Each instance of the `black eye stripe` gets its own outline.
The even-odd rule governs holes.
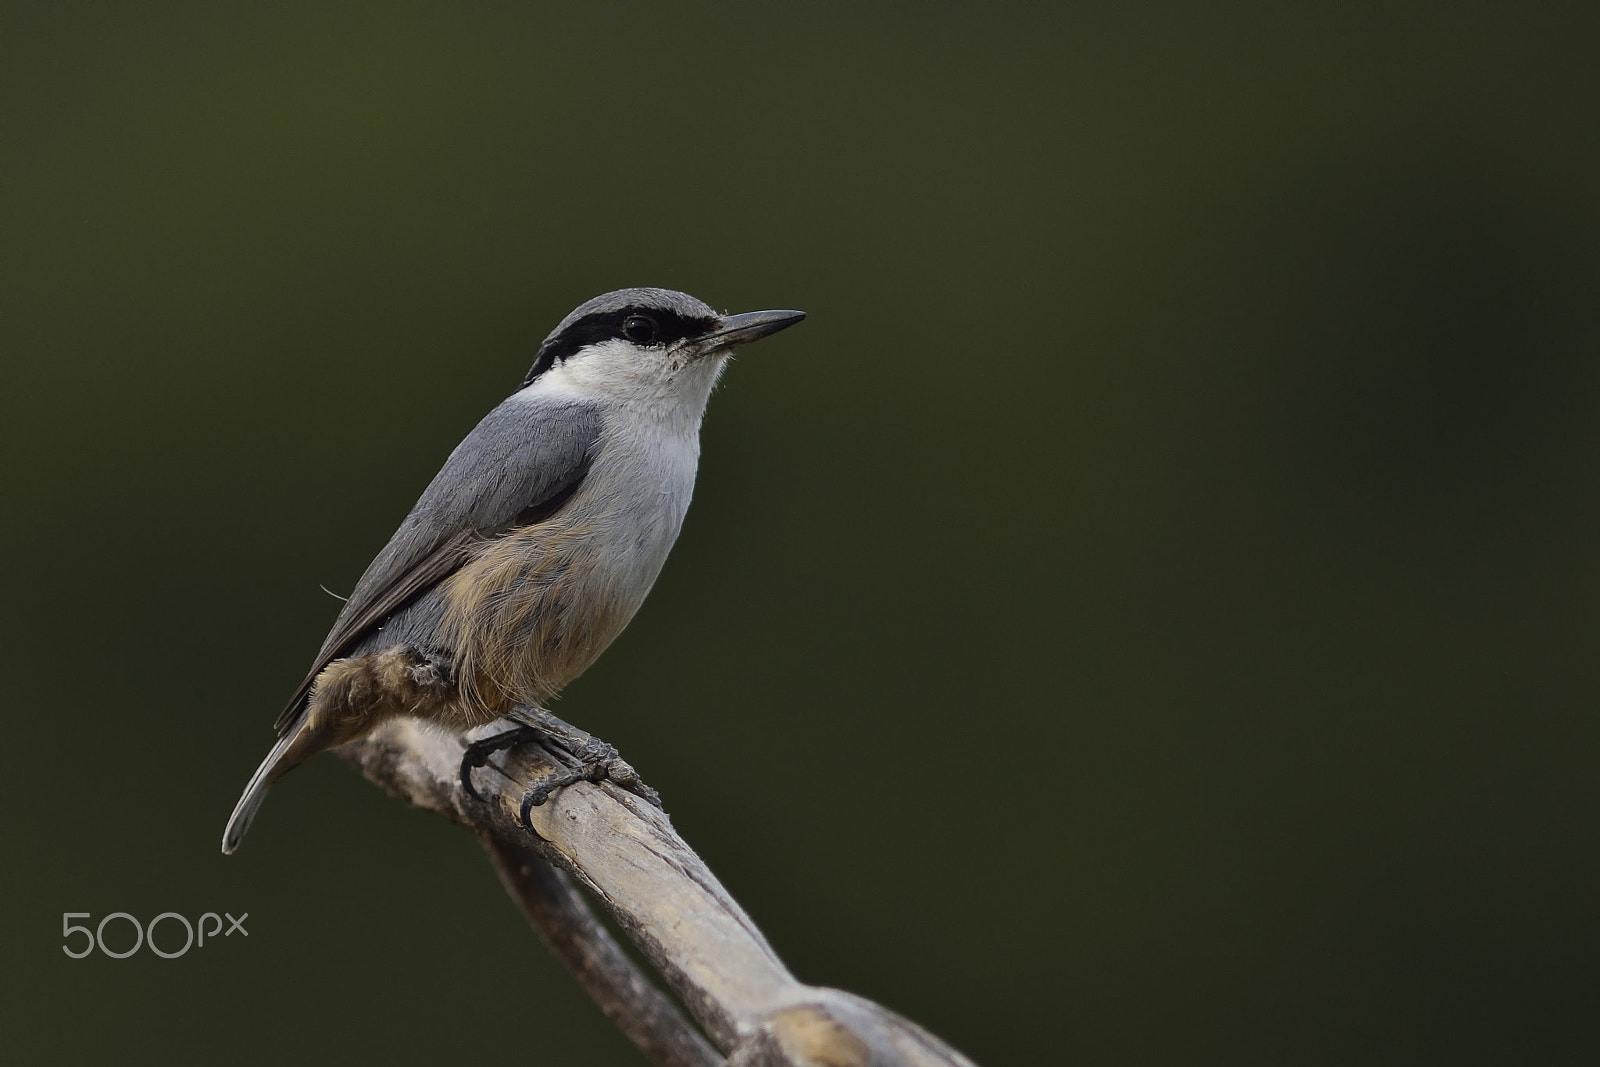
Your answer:
[[[718,324],[715,318],[687,316],[665,308],[635,305],[615,310],[586,315],[570,324],[541,348],[532,367],[522,384],[528,385],[555,364],[565,360],[585,346],[609,339],[627,337],[624,326],[632,316],[648,318],[655,324],[654,342],[635,341],[665,345],[687,337],[694,337],[712,331]]]

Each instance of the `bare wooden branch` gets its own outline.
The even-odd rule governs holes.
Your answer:
[[[552,768],[533,744],[498,754],[474,778],[488,802],[473,801],[461,787],[458,773],[463,741],[408,720],[397,720],[339,751],[390,793],[470,826],[486,840],[509,890],[591,994],[657,1064],[700,1066],[717,1061],[686,1038],[686,1024],[660,993],[641,994],[644,981],[571,888],[547,883],[517,856],[532,853],[567,872],[595,896],[645,958],[655,967],[732,1067],[972,1067],[970,1061],[913,1023],[865,999],[837,990],[805,985],[792,976],[753,923],[694,852],[676,835],[665,813],[608,783],[571,785],[531,812],[536,837],[519,824],[517,809],[525,786]]]
[[[606,1015],[655,1063],[667,1067],[717,1067],[725,1062],[669,997],[660,991],[618,945],[566,873],[551,866],[528,847],[490,836],[481,838],[506,888],[556,957],[565,964]]]

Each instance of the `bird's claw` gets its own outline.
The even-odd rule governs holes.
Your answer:
[[[524,793],[519,810],[520,818],[525,828],[532,831],[531,810],[547,801],[557,790],[581,781],[596,783],[609,781],[659,809],[662,803],[658,792],[643,782],[635,769],[618,755],[613,747],[592,738],[591,743],[583,746],[583,751],[577,752],[564,746],[557,747],[578,761],[577,766],[536,779]]]
[[[520,725],[468,744],[460,763],[460,778],[464,791],[475,800],[482,800],[472,781],[472,770],[485,766],[490,756],[497,752],[527,742],[543,740],[547,735],[531,726]]]
[[[472,783],[471,770],[484,766],[494,753],[528,742],[541,742],[558,757],[568,757],[577,765],[542,776],[531,783],[524,793],[519,809],[520,821],[532,832],[531,809],[544,804],[557,790],[581,781],[599,782],[608,780],[659,809],[662,805],[659,794],[642,780],[638,773],[610,744],[569,726],[542,711],[539,725],[523,723],[468,745],[461,760],[460,775],[464,790],[475,799],[483,799]]]

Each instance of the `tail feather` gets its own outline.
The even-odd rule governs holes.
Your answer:
[[[222,843],[222,853],[231,854],[238,848],[270,786],[296,765],[300,760],[286,760],[289,750],[303,730],[303,726],[287,730],[264,759],[251,778],[227,823]]]

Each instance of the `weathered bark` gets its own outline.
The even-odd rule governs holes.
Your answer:
[[[458,780],[464,742],[407,720],[395,720],[366,739],[338,750],[370,779],[412,804],[438,811],[480,834],[506,886],[543,937],[605,1011],[657,1065],[701,1067],[722,1062],[712,1044],[736,1067],[972,1067],[971,1062],[914,1024],[863,998],[837,990],[804,985],[791,975],[750,919],[676,833],[664,812],[607,782],[567,786],[531,812],[532,834],[517,821],[524,784],[549,772],[553,765],[537,744],[498,753],[473,779],[486,801],[471,799]],[[687,1008],[712,1043],[708,1045],[670,999],[651,984],[600,923],[571,879],[589,890]]]

